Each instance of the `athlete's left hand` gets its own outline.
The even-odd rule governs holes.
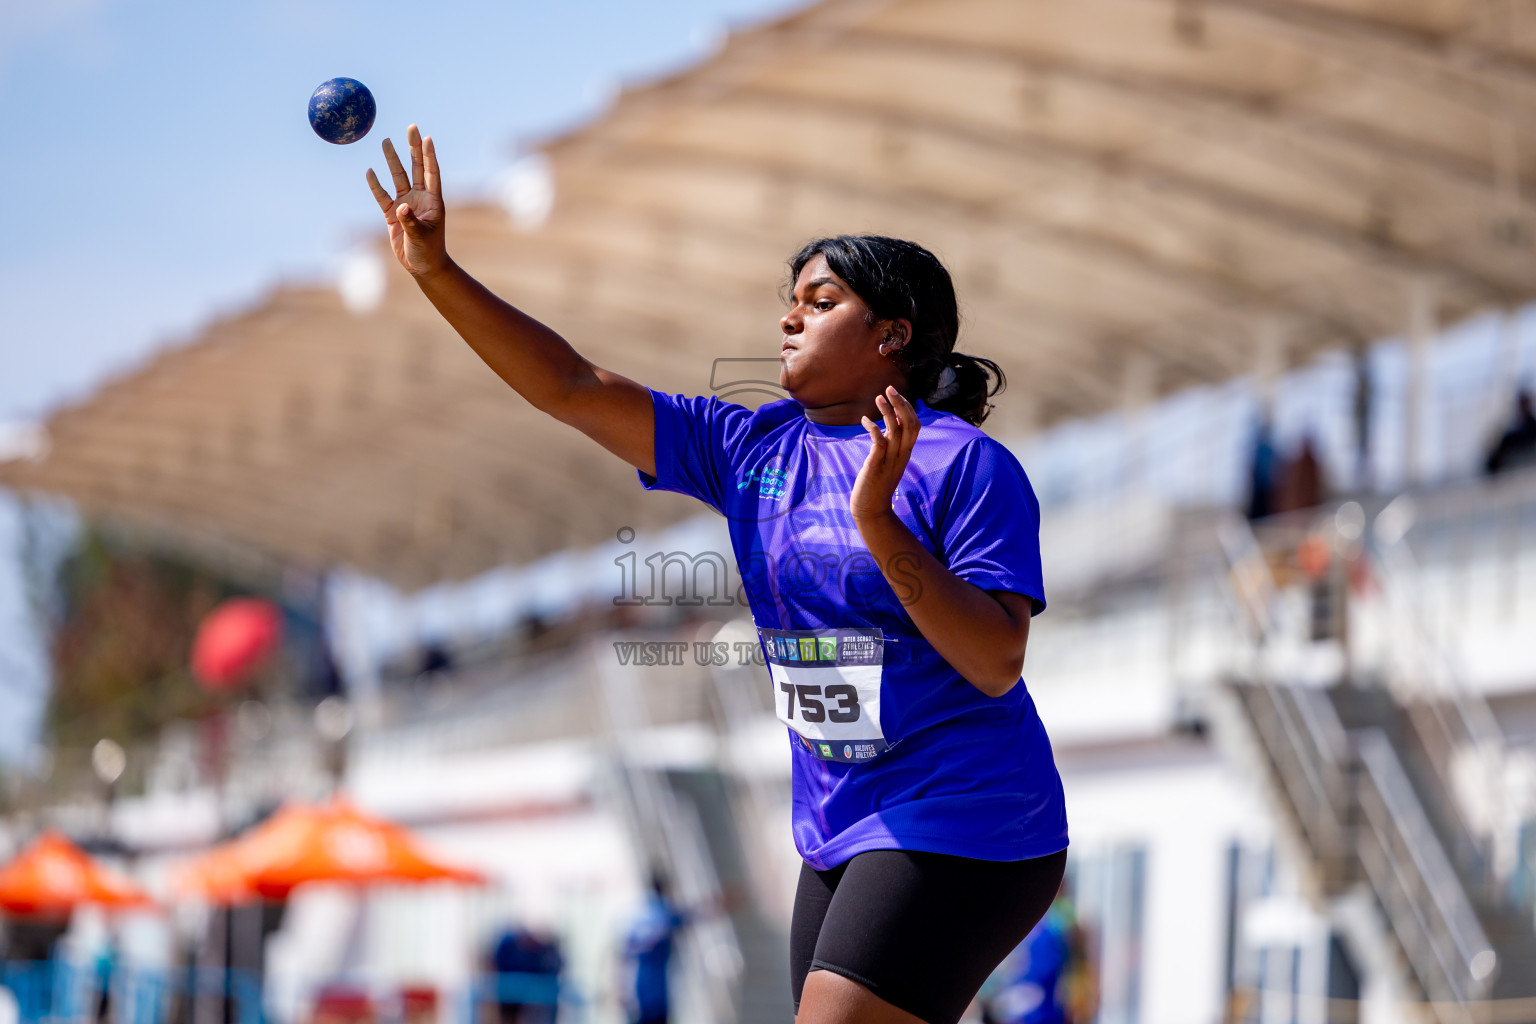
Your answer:
[[[850,497],[850,511],[855,521],[891,515],[893,508],[893,496],[908,464],[920,427],[916,410],[894,387],[888,387],[883,395],[876,395],[875,402],[883,417],[885,426],[883,431],[866,415],[860,421],[871,436],[871,450],[854,483]]]

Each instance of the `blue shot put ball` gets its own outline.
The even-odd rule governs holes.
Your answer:
[[[373,96],[366,86],[352,78],[338,77],[322,83],[311,96],[308,107],[309,120],[316,134],[327,142],[340,145],[352,143],[364,137],[372,127],[376,114],[376,104]]]

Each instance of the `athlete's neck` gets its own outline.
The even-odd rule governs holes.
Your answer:
[[[814,408],[805,407],[804,412],[807,420],[820,426],[848,426],[860,424],[864,415],[878,423],[884,418],[872,399],[866,402],[852,401]]]
[[[865,415],[878,424],[884,417],[875,402],[875,396],[883,393],[887,384],[896,387],[899,392],[906,396],[907,381],[902,379],[877,383],[869,387],[867,397],[848,399],[844,401],[815,407],[802,404],[806,418],[819,426],[846,426],[859,425]],[[915,401],[908,395],[909,401]]]

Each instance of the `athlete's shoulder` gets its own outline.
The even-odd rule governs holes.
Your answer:
[[[1010,448],[975,425],[951,413],[933,411],[931,422],[927,416],[918,440],[919,446],[927,436],[936,453],[927,457],[930,465],[937,456],[946,464],[944,474],[946,491],[960,484],[962,492],[977,486],[987,491],[1004,479],[1011,480],[1031,506],[1038,507],[1028,475],[1020,461]]]
[[[919,442],[926,436],[933,442],[941,443],[952,450],[955,457],[966,456],[999,459],[1018,465],[1017,459],[1008,447],[988,434],[978,426],[952,413],[932,409],[925,406],[920,412],[922,430],[919,435]]]
[[[985,438],[990,440],[989,436],[977,426],[953,413],[934,409],[924,403],[919,408],[919,419],[925,433],[941,433],[947,437],[964,442],[976,438]]]

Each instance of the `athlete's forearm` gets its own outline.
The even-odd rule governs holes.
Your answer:
[[[876,517],[855,519],[863,539],[920,632],[959,674],[989,696],[1002,696],[1020,679],[1028,637],[1030,601],[1018,595],[996,596],[958,577],[927,551],[894,512]]]
[[[492,370],[529,402],[542,410],[557,402],[591,366],[556,332],[504,301],[450,260],[443,269],[417,278],[418,285],[437,310]]]
[[[441,269],[415,278],[422,291],[453,328],[494,372],[533,406],[582,431],[632,465],[654,476],[654,418],[649,392],[635,382],[590,363],[556,332],[500,298],[449,259]]]

